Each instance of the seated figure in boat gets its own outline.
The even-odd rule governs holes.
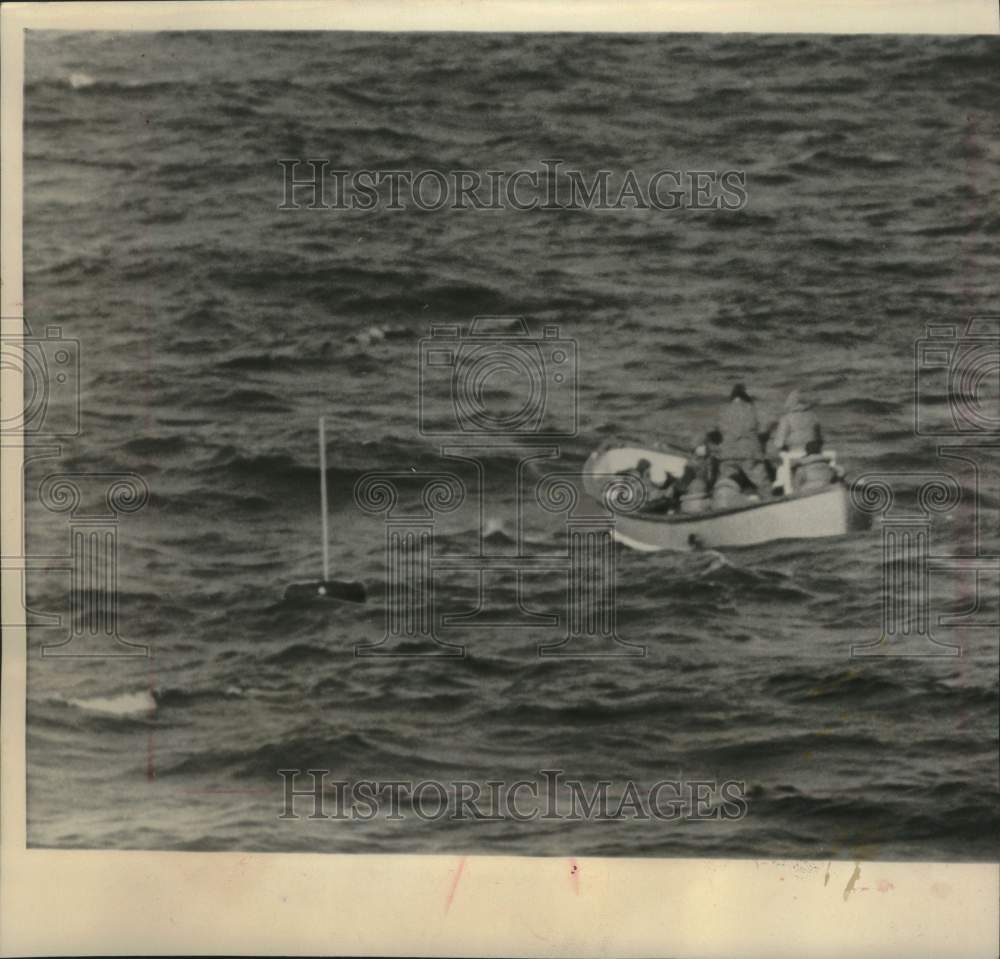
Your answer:
[[[721,439],[718,458],[728,473],[737,472],[763,496],[770,492],[770,475],[761,436],[761,432],[756,405],[741,382],[733,387],[729,401],[720,413],[719,424]]]
[[[656,513],[671,513],[676,510],[679,499],[678,479],[668,472],[665,481],[661,486],[654,486],[653,490],[647,494],[647,498],[642,511]]]
[[[723,466],[722,471],[713,488],[711,498],[711,507],[712,511],[730,509],[745,505],[752,500],[743,491],[741,481],[742,477],[734,470]]]
[[[711,492],[716,480],[718,469],[718,461],[709,448],[714,439],[711,432],[703,442],[699,442],[695,447],[692,457],[688,461],[683,474],[676,485],[679,496],[679,508],[682,513],[698,513],[709,509],[711,505]]]
[[[717,427],[710,430],[705,434],[704,443],[708,456],[713,460],[716,470],[718,467],[722,443],[722,434]],[[700,444],[696,441],[695,446]]]
[[[837,477],[837,472],[827,459],[822,453],[822,446],[819,439],[813,438],[805,446],[805,455],[795,463],[793,478],[795,493],[803,493],[812,492],[830,485]]]
[[[647,459],[641,458],[635,467],[622,471],[620,475],[630,476],[638,480],[644,495],[643,503],[641,507],[641,511],[658,512],[665,512],[674,505],[674,477],[668,473],[665,482],[661,485],[654,481],[651,474],[651,462]]]
[[[775,481],[774,492],[792,490],[792,471],[796,463],[807,455],[806,446],[815,439],[822,449],[822,433],[819,420],[812,406],[807,399],[803,398],[799,390],[793,389],[786,399],[783,413],[769,439],[780,459]]]

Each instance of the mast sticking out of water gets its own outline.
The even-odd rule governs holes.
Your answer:
[[[329,544],[328,521],[327,473],[326,456],[325,417],[320,415],[318,423],[321,505],[323,582],[329,581]]]
[[[366,603],[366,592],[362,583],[355,581],[331,580],[329,569],[329,533],[325,417],[320,416],[318,426],[322,551],[322,581],[291,584],[286,588],[284,596],[286,601],[303,602],[331,600],[343,602]]]

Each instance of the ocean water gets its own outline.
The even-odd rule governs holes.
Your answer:
[[[477,314],[520,316],[575,343],[576,432],[533,471],[578,469],[591,449],[612,436],[686,440],[710,424],[734,380],[745,380],[769,420],[794,385],[818,400],[826,436],[850,474],[951,472],[963,499],[931,529],[936,554],[1000,553],[997,457],[981,452],[980,484],[967,461],[940,458],[939,445],[980,441],[915,433],[915,345],[929,324],[957,324],[1000,307],[1000,127],[997,38],[286,34],[282,33],[29,34],[25,96],[25,318],[38,337],[52,326],[79,343],[80,435],[34,442],[27,474],[29,554],[66,554],[70,519],[38,504],[37,488],[49,473],[141,475],[150,501],[118,522],[118,632],[150,657],[42,657],[72,621],[65,571],[36,572],[27,582],[30,606],[65,623],[28,631],[28,842],[46,847],[990,860],[999,856],[997,577],[981,577],[978,627],[934,626],[940,640],[961,646],[960,658],[851,659],[851,647],[881,634],[883,554],[878,528],[836,540],[777,542],[750,549],[690,554],[618,552],[617,635],[647,648],[644,658],[539,658],[537,647],[561,638],[566,626],[440,626],[441,638],[467,646],[463,659],[355,657],[355,647],[384,635],[385,522],[356,508],[351,490],[367,471],[459,471],[418,424],[421,342],[432,324],[468,325]],[[581,781],[734,780],[746,783],[748,815],[732,822],[282,821],[280,768],[327,768],[339,779],[520,780],[554,767]],[[522,169],[556,156],[580,171],[746,170],[748,203],[743,210],[279,211],[282,157],[325,157],[341,169]],[[517,550],[517,450],[488,452],[484,497],[441,519],[435,530],[440,555],[474,552],[484,531],[494,551]],[[320,575],[316,419],[327,417],[332,571],[366,582],[368,605],[305,606],[281,602],[285,585]],[[434,579],[439,613],[470,612],[478,595],[472,573],[442,570]],[[533,611],[565,611],[565,575],[553,570],[525,577],[520,598]],[[934,615],[968,609],[976,586],[970,574],[932,576]],[[556,549],[566,532],[555,515],[525,524],[530,550]],[[515,574],[499,574],[491,602],[508,612],[518,604]],[[416,504],[417,480],[402,482],[401,510]]]

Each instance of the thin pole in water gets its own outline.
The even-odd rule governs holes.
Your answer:
[[[321,510],[322,522],[322,544],[323,578],[325,584],[329,579],[328,515],[326,464],[325,417],[319,416],[319,449],[320,471]]]

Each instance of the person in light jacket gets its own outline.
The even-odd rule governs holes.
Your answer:
[[[772,443],[777,451],[787,450],[792,451],[800,450],[804,452],[806,444],[815,439],[819,441],[821,449],[823,440],[819,420],[811,404],[801,394],[799,390],[793,389],[786,399],[783,413],[772,435]]]
[[[775,489],[781,488],[785,492],[790,492],[792,472],[797,462],[807,455],[806,450],[807,445],[814,441],[818,443],[821,451],[823,440],[819,420],[811,404],[803,398],[799,390],[793,389],[786,399],[783,413],[770,438],[771,444],[780,457],[781,461],[776,478]]]

